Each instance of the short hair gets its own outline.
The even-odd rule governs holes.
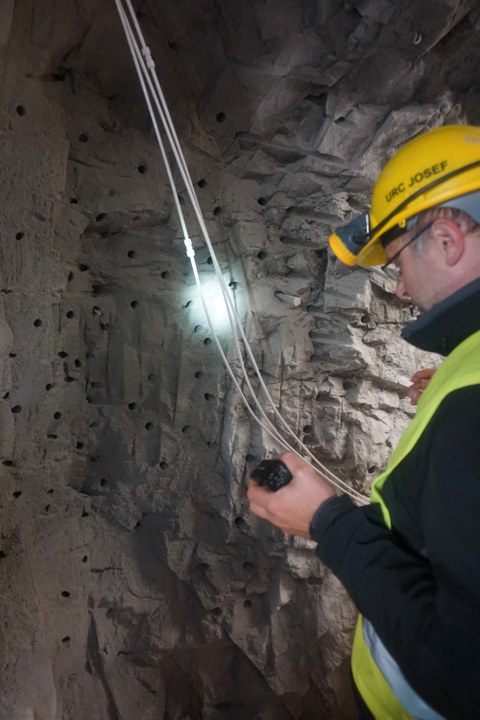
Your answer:
[[[456,221],[459,220],[465,224],[467,232],[472,232],[480,234],[480,224],[468,214],[462,210],[452,207],[437,206],[425,210],[418,214],[413,225],[410,229],[414,229],[415,231],[419,231],[422,225],[426,225],[433,222],[439,218],[444,218]],[[416,249],[419,251],[423,250],[425,240],[429,238],[429,232],[424,235],[421,235],[415,245]]]

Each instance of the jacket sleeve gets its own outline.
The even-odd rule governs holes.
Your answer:
[[[405,537],[385,526],[379,505],[356,507],[346,496],[331,498],[318,509],[312,521],[311,534],[318,543],[317,554],[342,582],[361,612],[370,622],[412,686],[423,699],[448,719],[469,720],[480,716],[480,389],[476,386],[456,391],[445,399],[411,454],[415,460],[408,456],[396,470],[408,485],[408,473],[421,473],[421,491],[417,516],[424,536],[425,552],[416,552]]]

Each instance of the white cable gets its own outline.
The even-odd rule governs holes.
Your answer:
[[[344,483],[341,479],[336,477],[331,471],[320,463],[311,452],[295,435],[278,412],[272,400],[260,374],[259,370],[245,336],[242,327],[227,291],[220,268],[217,263],[216,271],[220,282],[222,286],[222,290],[233,329],[232,313],[242,335],[242,339],[246,345],[246,347],[258,378],[266,395],[276,414],[286,429],[295,439],[306,453],[322,471],[324,474],[328,475],[331,482],[361,501],[366,501],[366,497]],[[166,121],[161,110],[157,103],[157,108],[162,117],[164,128],[167,132],[178,163],[184,179],[187,189],[193,193],[192,204],[201,216],[197,218],[201,225],[207,244],[209,244],[208,232],[206,229],[201,212],[186,165],[180,150],[180,158],[178,152],[179,146],[178,139],[173,139],[172,134],[166,127]],[[138,73],[139,67],[143,68],[144,75],[148,81],[146,74],[145,64],[143,60],[144,55],[149,56],[149,50],[140,54],[137,46],[135,49],[135,42],[130,29],[126,27],[127,23],[122,10],[121,15],[125,30],[128,35],[129,43]],[[262,427],[286,448],[294,450],[278,433],[269,419],[266,415],[256,399],[254,392],[243,364],[243,358],[239,349],[239,355],[245,378],[257,406],[273,430],[274,436],[263,424]],[[140,78],[150,112],[152,112],[150,101],[147,96],[144,81]],[[170,171],[169,178],[172,185],[172,189],[178,202],[176,190]],[[197,280],[205,311],[206,309],[202,289],[197,275]],[[212,260],[215,264],[216,259],[214,253],[211,243],[209,247],[212,253]],[[177,209],[182,220],[183,214],[177,201]],[[230,373],[230,368],[222,350],[223,359]],[[248,401],[236,384],[248,408]],[[153,61],[148,64],[150,70],[154,69]],[[162,154],[165,163],[169,165],[163,150]],[[221,351],[221,347],[217,338],[217,346]],[[154,124],[158,134],[158,127],[155,120]],[[234,333],[237,344],[238,350],[238,339]],[[208,322],[212,325],[210,318],[207,317]],[[151,91],[153,92],[150,82],[149,83]],[[163,148],[160,140],[159,145]],[[254,416],[258,423],[258,418]]]
[[[183,233],[187,254],[190,259],[206,317],[219,352],[227,370],[251,415],[269,435],[285,448],[297,452],[279,433],[260,405],[248,376],[238,338],[239,333],[245,349],[267,400],[273,409],[274,414],[288,434],[292,436],[302,450],[334,485],[360,502],[367,502],[368,498],[349,486],[319,461],[295,434],[281,415],[270,395],[254,357],[232,299],[229,293],[215,254],[179,141],[155,71],[155,66],[149,49],[146,45],[133,9],[130,0],[125,0],[142,46],[141,51],[120,1],[115,0],[117,8],[152,121],[174,198]],[[172,150],[203,236],[211,255],[213,265],[222,293],[232,329],[237,353],[244,378],[257,409],[267,422],[269,427],[265,426],[254,413],[237,380],[224,353],[209,314],[194,257],[195,253],[189,236],[172,173],[163,144],[153,108],[150,95],[153,99]]]
[[[338,478],[327,468],[320,463],[306,446],[305,447],[295,435],[278,412],[271,398],[260,374],[260,372],[253,356],[250,351],[250,356],[254,366],[257,375],[263,387],[265,393],[272,406],[282,423],[303,449],[306,454],[310,456],[316,465],[321,469],[323,473],[328,475],[332,483],[338,486],[342,489],[350,494],[355,496],[362,501],[366,499],[357,491],[351,488]],[[266,415],[256,399],[253,389],[250,384],[248,376],[243,365],[243,359],[240,351],[238,347],[238,339],[234,333],[237,344],[237,347],[245,378],[257,406],[273,430],[274,436],[263,424],[262,427],[268,432],[281,444],[285,447],[294,451],[295,451],[278,433],[269,419]],[[222,290],[233,329],[234,324],[232,320],[232,313],[239,328],[242,335],[242,338],[247,345],[247,350],[250,350],[247,341],[243,333],[243,329],[237,317],[224,283],[220,268],[217,263],[217,269],[218,279],[223,282]],[[182,163],[181,168],[183,168],[185,174],[184,181],[189,181],[186,184],[188,190],[189,187],[194,195],[193,185],[188,174],[188,169],[182,155],[181,160],[178,157],[178,151],[179,145],[175,135],[176,142],[170,137],[171,146],[177,145],[173,148],[177,158],[178,164]],[[209,242],[208,233],[203,223],[203,220],[196,196],[192,198],[192,204],[197,209],[200,214],[199,220],[202,225],[206,241]],[[136,51],[137,57],[135,61],[138,73],[138,66],[142,67],[143,63],[143,56],[149,57],[149,51],[140,54],[137,47]],[[206,304],[205,304],[201,287],[199,286],[200,291],[205,311],[206,309]],[[148,64],[149,69],[153,70],[154,66],[153,61]],[[146,95],[145,86],[142,78],[141,80],[144,93]],[[131,46],[135,43],[128,41],[133,54],[134,48]],[[248,408],[248,401],[242,393],[241,394]],[[166,122],[164,117],[162,115],[162,120],[165,129]],[[151,112],[151,105],[149,100],[147,97],[147,102]],[[181,216],[183,215],[181,210],[177,204],[177,208]],[[227,366],[228,362],[222,352],[223,358]],[[167,164],[167,161],[164,153],[163,154],[164,160]],[[173,184],[173,180],[170,172],[170,180]],[[172,187],[172,189],[176,195],[176,188]],[[207,317],[208,322],[212,325],[210,318]],[[220,344],[217,341],[217,347],[221,348]],[[131,30],[130,32],[130,40],[132,40]],[[212,254],[214,248],[210,246]],[[160,108],[157,108],[160,114],[161,112]],[[199,283],[199,279],[197,275],[197,283]],[[212,260],[216,259],[213,254]],[[145,77],[146,76],[145,69],[144,70]],[[254,416],[257,421],[259,419]],[[238,385],[240,393],[241,391]],[[229,365],[228,370],[230,371]]]

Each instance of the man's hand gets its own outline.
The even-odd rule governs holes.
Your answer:
[[[289,469],[293,477],[289,484],[275,492],[260,486],[251,479],[247,493],[250,509],[254,514],[272,523],[288,534],[310,538],[309,528],[314,513],[321,504],[335,493],[329,483],[294,452],[288,452],[278,457]]]
[[[432,377],[436,370],[436,368],[426,368],[416,372],[411,378],[412,384],[407,391],[408,397],[409,395],[411,405],[416,405],[421,395],[428,385]]]

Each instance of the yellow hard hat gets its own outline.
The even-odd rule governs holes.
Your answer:
[[[430,130],[403,145],[384,167],[374,188],[370,212],[361,215],[331,235],[329,239],[330,246],[337,257],[348,265],[372,266],[386,262],[385,246],[408,230],[419,213],[432,207],[445,206],[457,208],[467,213],[480,223],[480,128],[466,125],[447,125]]]

